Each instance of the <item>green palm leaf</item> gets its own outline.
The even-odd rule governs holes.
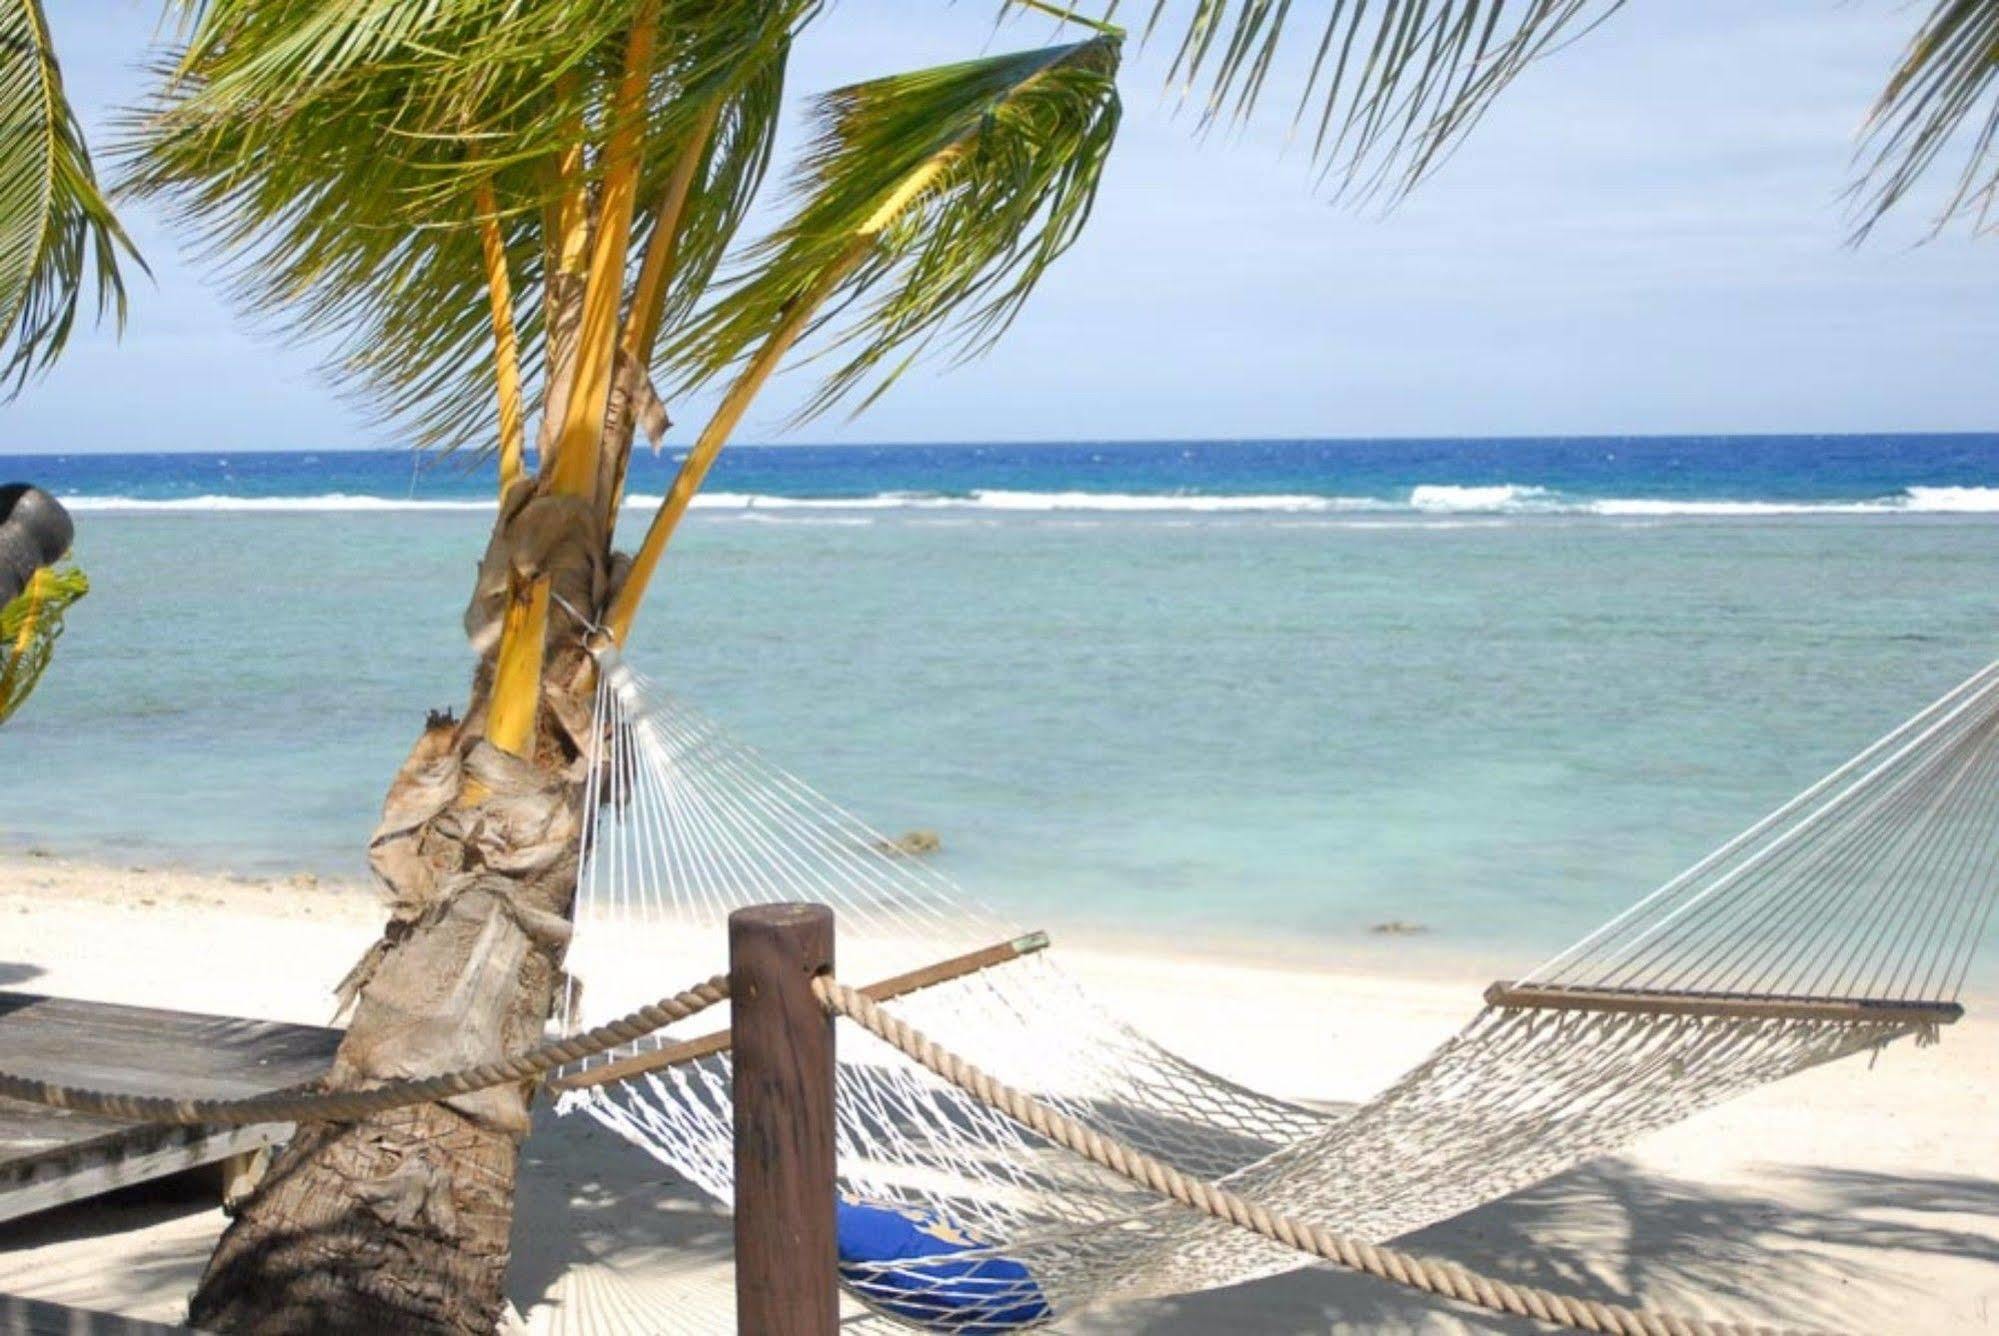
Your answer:
[[[826,301],[814,324],[824,339],[819,355],[837,362],[799,416],[809,418],[874,378],[861,406],[873,401],[927,345],[941,336],[960,358],[980,353],[1003,332],[1048,266],[1073,242],[1087,219],[1120,116],[1115,81],[1120,44],[1114,35],[1091,41],[941,67],[855,85],[824,96],[817,109],[819,132],[794,180],[795,211],[775,232],[745,255],[732,282],[666,351],[676,382],[686,387],[718,375],[747,357],[802,299]]]
[[[1999,156],[1993,152],[1999,129],[1999,3],[1994,0],[1941,0],[1915,37],[1870,114],[1863,141],[1865,166],[1851,194],[1857,213],[1856,237],[1864,236],[1886,212],[1899,203],[1944,152],[1957,144],[1966,159],[1949,197],[1932,222],[1937,231],[1959,216],[1970,218],[1975,231],[1990,231],[1992,207],[1999,196]]]
[[[37,571],[23,592],[0,609],[0,723],[13,714],[32,692],[49,663],[64,628],[64,616],[69,607],[88,592],[88,580],[76,567],[54,567]]]
[[[1532,61],[1610,15],[1624,0],[1413,0],[1334,0],[1313,20],[1292,0],[1153,0],[1143,28],[1145,41],[1176,39],[1167,81],[1198,106],[1202,125],[1244,117],[1264,94],[1286,48],[1298,41],[1301,78],[1294,115],[1311,132],[1314,156],[1343,191],[1363,197],[1406,193],[1437,167],[1478,121],[1498,94]],[[1050,0],[1002,0],[1003,9],[1055,10]],[[1122,0],[1106,0],[1095,6],[1105,22],[1119,14]]]
[[[65,97],[40,0],[0,0],[0,341],[6,349],[0,373],[16,393],[27,378],[49,366],[72,333],[85,284],[94,284],[99,318],[112,311],[122,324],[126,295],[119,269],[120,252],[137,259],[125,234],[99,190],[81,131]]]
[[[574,140],[576,124],[601,121],[604,90],[622,58],[635,0],[349,0],[209,0],[195,15],[182,52],[159,71],[159,93],[123,133],[128,187],[165,201],[226,276],[237,302],[282,334],[327,349],[327,373],[390,424],[431,446],[494,444],[493,352],[473,194],[483,181],[493,183],[518,307],[515,321],[530,382],[545,356],[543,212],[558,188],[549,166]],[[641,202],[655,201],[688,138],[716,100],[723,109],[687,218],[670,310],[686,310],[741,221],[768,162],[790,32],[816,8],[815,0],[667,0],[658,19],[662,52],[647,102]]]

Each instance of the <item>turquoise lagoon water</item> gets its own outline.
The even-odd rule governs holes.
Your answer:
[[[951,874],[1020,920],[1335,954],[1383,942],[1368,930],[1391,919],[1428,929],[1392,949],[1446,950],[1532,963],[1643,893],[1999,653],[1999,526],[1970,490],[1999,481],[1999,438],[1954,439],[1952,467],[1836,489],[1683,483],[1671,498],[1624,476],[1587,491],[1524,478],[1451,480],[1472,497],[1448,506],[1416,504],[1409,480],[1378,483],[1372,507],[1296,504],[1298,497],[1339,495],[1351,480],[1258,474],[1192,491],[1049,477],[987,491],[1067,503],[838,492],[832,505],[786,505],[824,493],[761,479],[762,504],[726,503],[696,512],[673,552],[631,651],[647,670],[882,828],[937,830]],[[210,471],[173,491],[157,479],[82,477],[102,462],[8,460],[78,497],[79,555],[95,582],[39,695],[0,735],[0,829],[6,842],[128,862],[356,877],[379,795],[430,708],[458,704],[471,660],[456,625],[487,520],[475,475],[409,499],[404,456],[376,467],[394,486],[227,491]],[[1911,505],[1915,486],[1953,489],[1944,503]],[[1708,470],[1733,477],[1717,445]]]

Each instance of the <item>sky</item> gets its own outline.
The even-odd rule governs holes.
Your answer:
[[[804,375],[779,379],[739,439],[861,442],[1993,430],[1999,423],[1999,245],[1958,229],[1926,244],[1924,200],[1853,249],[1841,200],[1862,116],[1926,7],[1890,0],[1642,0],[1525,74],[1442,172],[1391,212],[1329,203],[1292,131],[1283,82],[1247,129],[1202,137],[1164,89],[1164,50],[1138,51],[1121,77],[1126,116],[1089,232],[1049,275],[999,349],[969,366],[921,365],[864,417],[830,416],[785,433],[789,406],[808,389]],[[0,452],[310,449],[401,445],[322,375],[310,350],[282,345],[231,310],[212,273],[152,211],[132,204],[125,217],[153,273],[135,277],[127,329],[82,334],[55,372],[0,409]],[[1054,40],[1048,20],[1018,19],[995,31],[996,0],[842,0],[802,39],[792,64],[791,100],[863,77]],[[158,0],[60,0],[48,6],[67,82],[103,157],[107,118],[140,96]],[[1297,47],[1310,47],[1326,0],[1301,0]],[[689,437],[706,404],[678,405],[676,437]],[[779,160],[799,141],[793,114]]]

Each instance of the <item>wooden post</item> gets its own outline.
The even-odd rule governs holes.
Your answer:
[[[835,1336],[838,1324],[834,1095],[835,1064],[833,1023],[810,987],[812,979],[833,966],[834,915],[825,905],[783,904],[739,909],[729,918],[736,1202],[734,1221],[738,1331],[745,1336]]]

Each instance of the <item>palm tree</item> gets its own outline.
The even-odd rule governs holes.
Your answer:
[[[86,145],[67,102],[39,0],[0,0],[0,349],[0,379],[12,394],[57,355],[73,329],[85,287],[95,286],[99,317],[125,310],[119,256],[136,257],[98,188]],[[68,548],[69,520],[55,500],[29,487],[0,488],[0,723],[20,707],[48,665],[68,607],[88,590],[88,582],[76,568],[54,566]]]
[[[0,375],[14,390],[58,355],[72,332],[85,287],[95,287],[98,315],[125,313],[125,293],[119,266],[120,254],[136,259],[129,242],[98,187],[87,147],[66,95],[40,0],[0,0],[0,343],[5,349]]]
[[[595,639],[622,640],[641,607],[675,526],[747,407],[800,340],[828,368],[808,411],[871,400],[927,348],[971,356],[996,339],[1088,215],[1119,117],[1120,32],[1048,0],[1000,0],[1071,24],[1079,41],[859,83],[816,104],[817,134],[790,175],[788,212],[766,237],[739,237],[770,161],[791,39],[828,19],[817,0],[187,0],[154,95],[124,133],[130,189],[162,201],[224,264],[244,305],[299,336],[334,342],[333,372],[390,423],[432,447],[492,451],[500,464],[497,516],[465,618],[477,657],[462,715],[433,716],[390,787],[370,863],[395,902],[383,936],[341,985],[352,1023],[329,1078],[334,1087],[465,1065],[532,1044],[545,1023],[562,969],[587,758]],[[304,1125],[223,1237],[192,1305],[205,1329],[276,1331],[491,1330],[501,1302],[518,1153],[532,1090],[513,1088],[343,1124]],[[1354,0],[1303,34],[1310,73],[1298,100],[1320,160],[1344,188],[1361,194],[1399,194],[1440,163],[1515,73],[1615,0]],[[1860,207],[1875,214],[1977,108],[1991,76],[1999,0],[1941,4],[1877,112],[1879,155]],[[1247,114],[1299,25],[1287,0],[1159,0],[1146,14],[1146,32],[1178,37],[1169,77],[1198,102],[1203,121]],[[641,545],[630,558],[611,548],[634,440],[667,430],[667,404],[705,385],[722,390]],[[58,96],[67,203],[40,205],[62,235],[93,243],[101,283],[117,240]],[[66,331],[78,240],[10,332],[20,365],[43,365]],[[1982,209],[1994,190],[1980,157],[1952,209]],[[42,69],[52,71],[35,0],[17,0]],[[13,182],[31,159],[17,143],[0,146],[0,179]]]

